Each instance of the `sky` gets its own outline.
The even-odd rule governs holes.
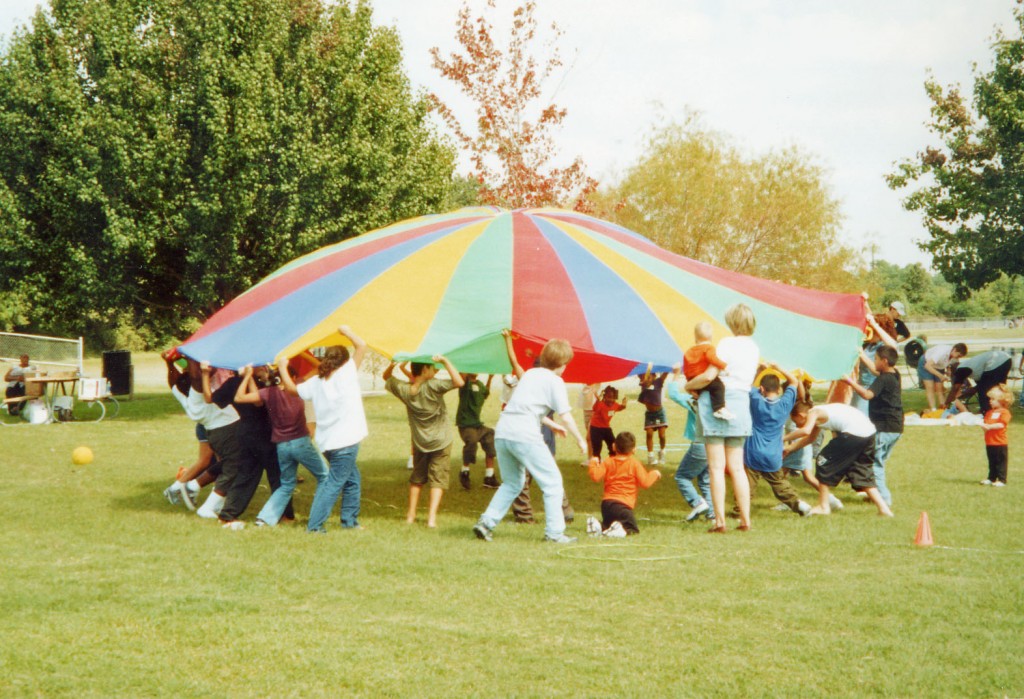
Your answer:
[[[926,236],[918,215],[901,208],[901,193],[890,190],[883,179],[896,162],[938,142],[926,127],[930,105],[922,85],[930,73],[943,85],[960,84],[969,94],[974,63],[983,71],[991,64],[991,41],[997,26],[1016,37],[1011,0],[864,0],[858,3],[825,3],[815,0],[576,0],[549,0],[539,3],[535,14],[543,27],[555,22],[563,32],[558,44],[565,65],[549,81],[545,97],[569,110],[556,139],[565,158],[581,157],[599,181],[613,183],[642,155],[645,139],[657,125],[684,118],[688,111],[700,112],[702,125],[723,134],[751,157],[795,145],[825,169],[830,187],[844,214],[842,240],[858,250],[877,243],[878,257],[897,264],[931,261],[914,243]],[[458,109],[465,107],[452,86],[432,68],[428,49],[437,45],[444,55],[455,49],[455,21],[463,0],[374,0],[377,23],[395,27],[403,41],[406,71],[415,87],[438,94]],[[4,0],[0,5],[0,34],[6,36],[30,17],[39,0]],[[516,1],[498,0],[490,16],[498,27],[507,25]],[[485,0],[469,0],[474,13],[484,10]]]

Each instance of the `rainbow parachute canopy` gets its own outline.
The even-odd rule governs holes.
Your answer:
[[[375,350],[397,359],[425,360],[435,354],[446,354],[461,372],[506,373],[510,369],[501,330],[512,329],[520,362],[528,369],[546,339],[567,338],[577,352],[565,375],[566,381],[607,381],[648,370],[667,371],[681,360],[683,350],[693,344],[694,324],[705,319],[712,322],[716,341],[730,333],[721,322],[728,307],[740,301],[751,306],[758,321],[754,336],[765,358],[789,367],[798,366],[820,379],[837,378],[849,371],[857,355],[865,323],[864,300],[858,295],[815,291],[723,270],[665,251],[637,233],[608,222],[574,212],[547,208],[511,210],[476,207],[403,221],[324,248],[285,265],[217,312],[180,349],[186,355],[227,369],[273,362],[279,355],[293,356],[308,348],[344,342],[336,327],[346,323]]]

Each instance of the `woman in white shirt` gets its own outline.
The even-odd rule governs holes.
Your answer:
[[[346,347],[340,345],[328,347],[318,370],[318,375],[296,385],[288,373],[288,359],[282,356],[278,361],[282,384],[285,390],[313,403],[316,416],[316,441],[329,466],[327,478],[318,485],[311,507],[307,528],[308,532],[325,533],[325,525],[336,502],[341,498],[340,521],[343,529],[361,529],[358,519],[361,501],[361,476],[356,461],[361,441],[367,436],[368,432],[358,375],[358,369],[367,351],[367,344],[346,325],[342,325],[337,330],[353,344],[351,358]]]
[[[709,533],[722,533],[726,532],[725,517],[725,473],[731,476],[736,503],[740,514],[740,530],[750,530],[750,502],[749,485],[744,468],[744,443],[752,428],[749,400],[749,393],[756,375],[760,356],[759,348],[751,338],[757,323],[752,310],[744,304],[737,304],[726,310],[725,321],[735,337],[723,338],[716,347],[717,356],[726,364],[726,369],[720,370],[712,365],[702,374],[690,380],[686,385],[687,390],[700,390],[718,376],[725,386],[726,404],[733,416],[731,420],[716,419],[711,408],[709,392],[702,392],[698,401],[699,429],[706,447],[715,522]]]

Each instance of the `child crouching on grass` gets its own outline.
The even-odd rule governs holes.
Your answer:
[[[989,485],[997,487],[1002,487],[1006,485],[1008,465],[1008,447],[1007,428],[1012,416],[1009,407],[1013,400],[1013,394],[1007,388],[1004,383],[991,388],[986,395],[990,402],[990,410],[985,413],[983,427],[989,470],[988,477],[980,482],[981,485]]]
[[[602,519],[599,531],[596,527],[596,519],[588,518],[588,532],[595,534],[601,531],[610,536],[625,536],[616,532],[623,530],[627,534],[638,534],[639,532],[634,512],[637,496],[638,488],[649,488],[661,478],[661,472],[655,468],[648,472],[633,455],[636,444],[635,436],[629,432],[620,432],[614,439],[615,453],[602,462],[596,457],[592,458],[589,465],[589,476],[595,482],[604,481],[604,491],[601,505]]]

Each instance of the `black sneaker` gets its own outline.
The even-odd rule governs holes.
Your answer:
[[[500,487],[500,484],[495,476],[491,475],[484,478],[483,483],[483,487],[492,489],[496,489]]]
[[[465,490],[470,490],[471,488],[470,472],[467,470],[460,470],[459,480],[461,485]]]

